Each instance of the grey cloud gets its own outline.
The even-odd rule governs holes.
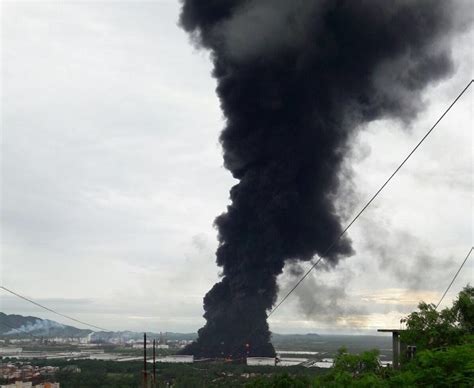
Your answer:
[[[446,268],[454,268],[455,262],[452,257],[441,257],[434,254],[429,247],[424,245],[418,238],[406,231],[400,230],[390,225],[386,226],[382,223],[362,221],[364,229],[363,245],[364,251],[372,256],[377,264],[379,271],[385,272],[396,278],[400,285],[406,286],[413,290],[424,288],[429,288],[439,289],[441,281],[446,279]]]
[[[317,322],[337,324],[341,318],[347,318],[351,316],[357,316],[361,317],[367,314],[367,310],[359,304],[358,304],[348,295],[346,290],[347,286],[353,274],[347,271],[340,277],[338,281],[327,284],[327,280],[324,272],[330,269],[322,269],[319,266],[317,271],[313,271],[299,286],[294,292],[298,309],[307,319],[311,319]],[[280,298],[287,294],[296,282],[308,269],[296,262],[290,262],[285,267],[285,274],[280,281]]]

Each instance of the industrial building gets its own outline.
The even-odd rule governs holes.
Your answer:
[[[275,366],[276,364],[276,358],[262,357],[247,357],[246,361],[248,366],[264,366],[262,365],[271,366]]]
[[[157,358],[156,357],[156,362],[173,363],[193,363],[194,361],[194,356],[192,355],[171,355],[163,357]]]

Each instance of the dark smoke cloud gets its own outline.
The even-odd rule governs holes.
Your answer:
[[[340,169],[352,135],[359,127],[375,119],[390,118],[408,121],[422,108],[421,93],[426,86],[449,75],[453,68],[447,41],[455,26],[452,10],[456,8],[453,1],[417,0],[382,1],[378,0],[291,0],[183,0],[181,26],[190,33],[195,43],[210,50],[219,97],[226,122],[220,138],[223,149],[224,165],[239,181],[230,191],[231,205],[215,221],[218,234],[217,264],[222,267],[222,279],[204,296],[205,325],[199,332],[199,340],[185,351],[208,356],[254,354],[273,355],[266,314],[275,302],[278,289],[276,280],[287,260],[309,260],[315,255],[320,255],[342,229],[334,202],[341,184]],[[324,259],[334,265],[342,258],[353,254],[350,239],[344,238]]]

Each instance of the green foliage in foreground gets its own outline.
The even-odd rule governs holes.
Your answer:
[[[395,383],[390,386],[408,386],[458,387],[472,387],[474,384],[474,343],[451,347],[445,350],[426,350],[419,353],[414,361],[406,365],[399,374],[393,376],[390,381]]]
[[[246,387],[257,388],[267,388],[271,387],[282,388],[306,388],[311,386],[311,382],[309,378],[305,376],[291,376],[286,373],[286,374],[270,377],[272,378],[259,378],[252,382],[246,385]]]
[[[90,387],[113,388],[121,388],[138,387],[140,382],[140,376],[141,363],[120,363],[109,361],[82,360],[75,363],[81,369],[81,373],[72,372],[64,367],[70,364],[66,362],[63,363],[64,366],[58,365],[61,369],[55,379],[61,383],[61,387],[68,388],[81,388]]]
[[[409,315],[406,320],[407,331],[401,334],[401,340],[408,344],[415,344],[419,350],[430,349],[463,344],[467,341],[470,335],[474,335],[474,287],[467,285],[459,294],[452,307],[444,309],[438,312],[434,304],[428,304],[423,302],[419,304],[419,311],[414,312]]]
[[[303,376],[291,376],[287,374],[266,378],[262,377],[246,385],[249,388],[261,388],[320,387],[337,388],[341,387],[354,388],[383,388],[416,387],[422,386],[429,387],[447,387],[466,388],[474,386],[474,343],[451,347],[445,350],[426,350],[419,353],[413,361],[409,363],[400,371],[395,371],[390,368],[382,368],[379,363],[377,351],[370,351],[357,355],[348,354],[343,349],[336,358],[334,367],[328,374],[317,377],[313,380]]]
[[[407,344],[414,344],[420,350],[414,359],[404,364],[401,370],[396,371],[391,368],[382,368],[379,362],[377,350],[367,351],[360,354],[349,354],[346,349],[342,348],[336,358],[333,367],[328,374],[319,376],[312,380],[288,375],[276,376],[269,378],[261,378],[246,385],[251,388],[290,387],[329,387],[367,388],[424,387],[451,387],[461,388],[474,387],[474,288],[468,285],[460,293],[451,308],[446,308],[438,312],[435,305],[422,302],[419,306],[419,310],[410,314],[406,319],[407,329],[401,339]]]

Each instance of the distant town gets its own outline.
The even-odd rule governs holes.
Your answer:
[[[46,381],[53,379],[56,373],[59,369],[58,367],[48,366],[39,367],[27,362],[9,362],[7,363],[0,363],[0,378],[4,381],[10,381],[13,383],[1,384],[0,388],[28,388],[32,387],[43,388],[60,388],[60,383]]]
[[[105,339],[101,338],[101,334],[91,333],[84,337],[61,337],[5,338],[0,339],[0,357],[5,358],[22,360],[33,359],[61,359],[76,360],[80,359],[126,361],[136,360],[141,359],[144,347],[144,341],[127,338],[119,334],[115,335],[108,334]],[[168,339],[162,333],[156,341],[156,349],[159,355],[157,361],[165,360],[169,363],[169,355],[178,352],[193,340],[179,339]],[[151,350],[152,339],[146,340],[146,344]]]

